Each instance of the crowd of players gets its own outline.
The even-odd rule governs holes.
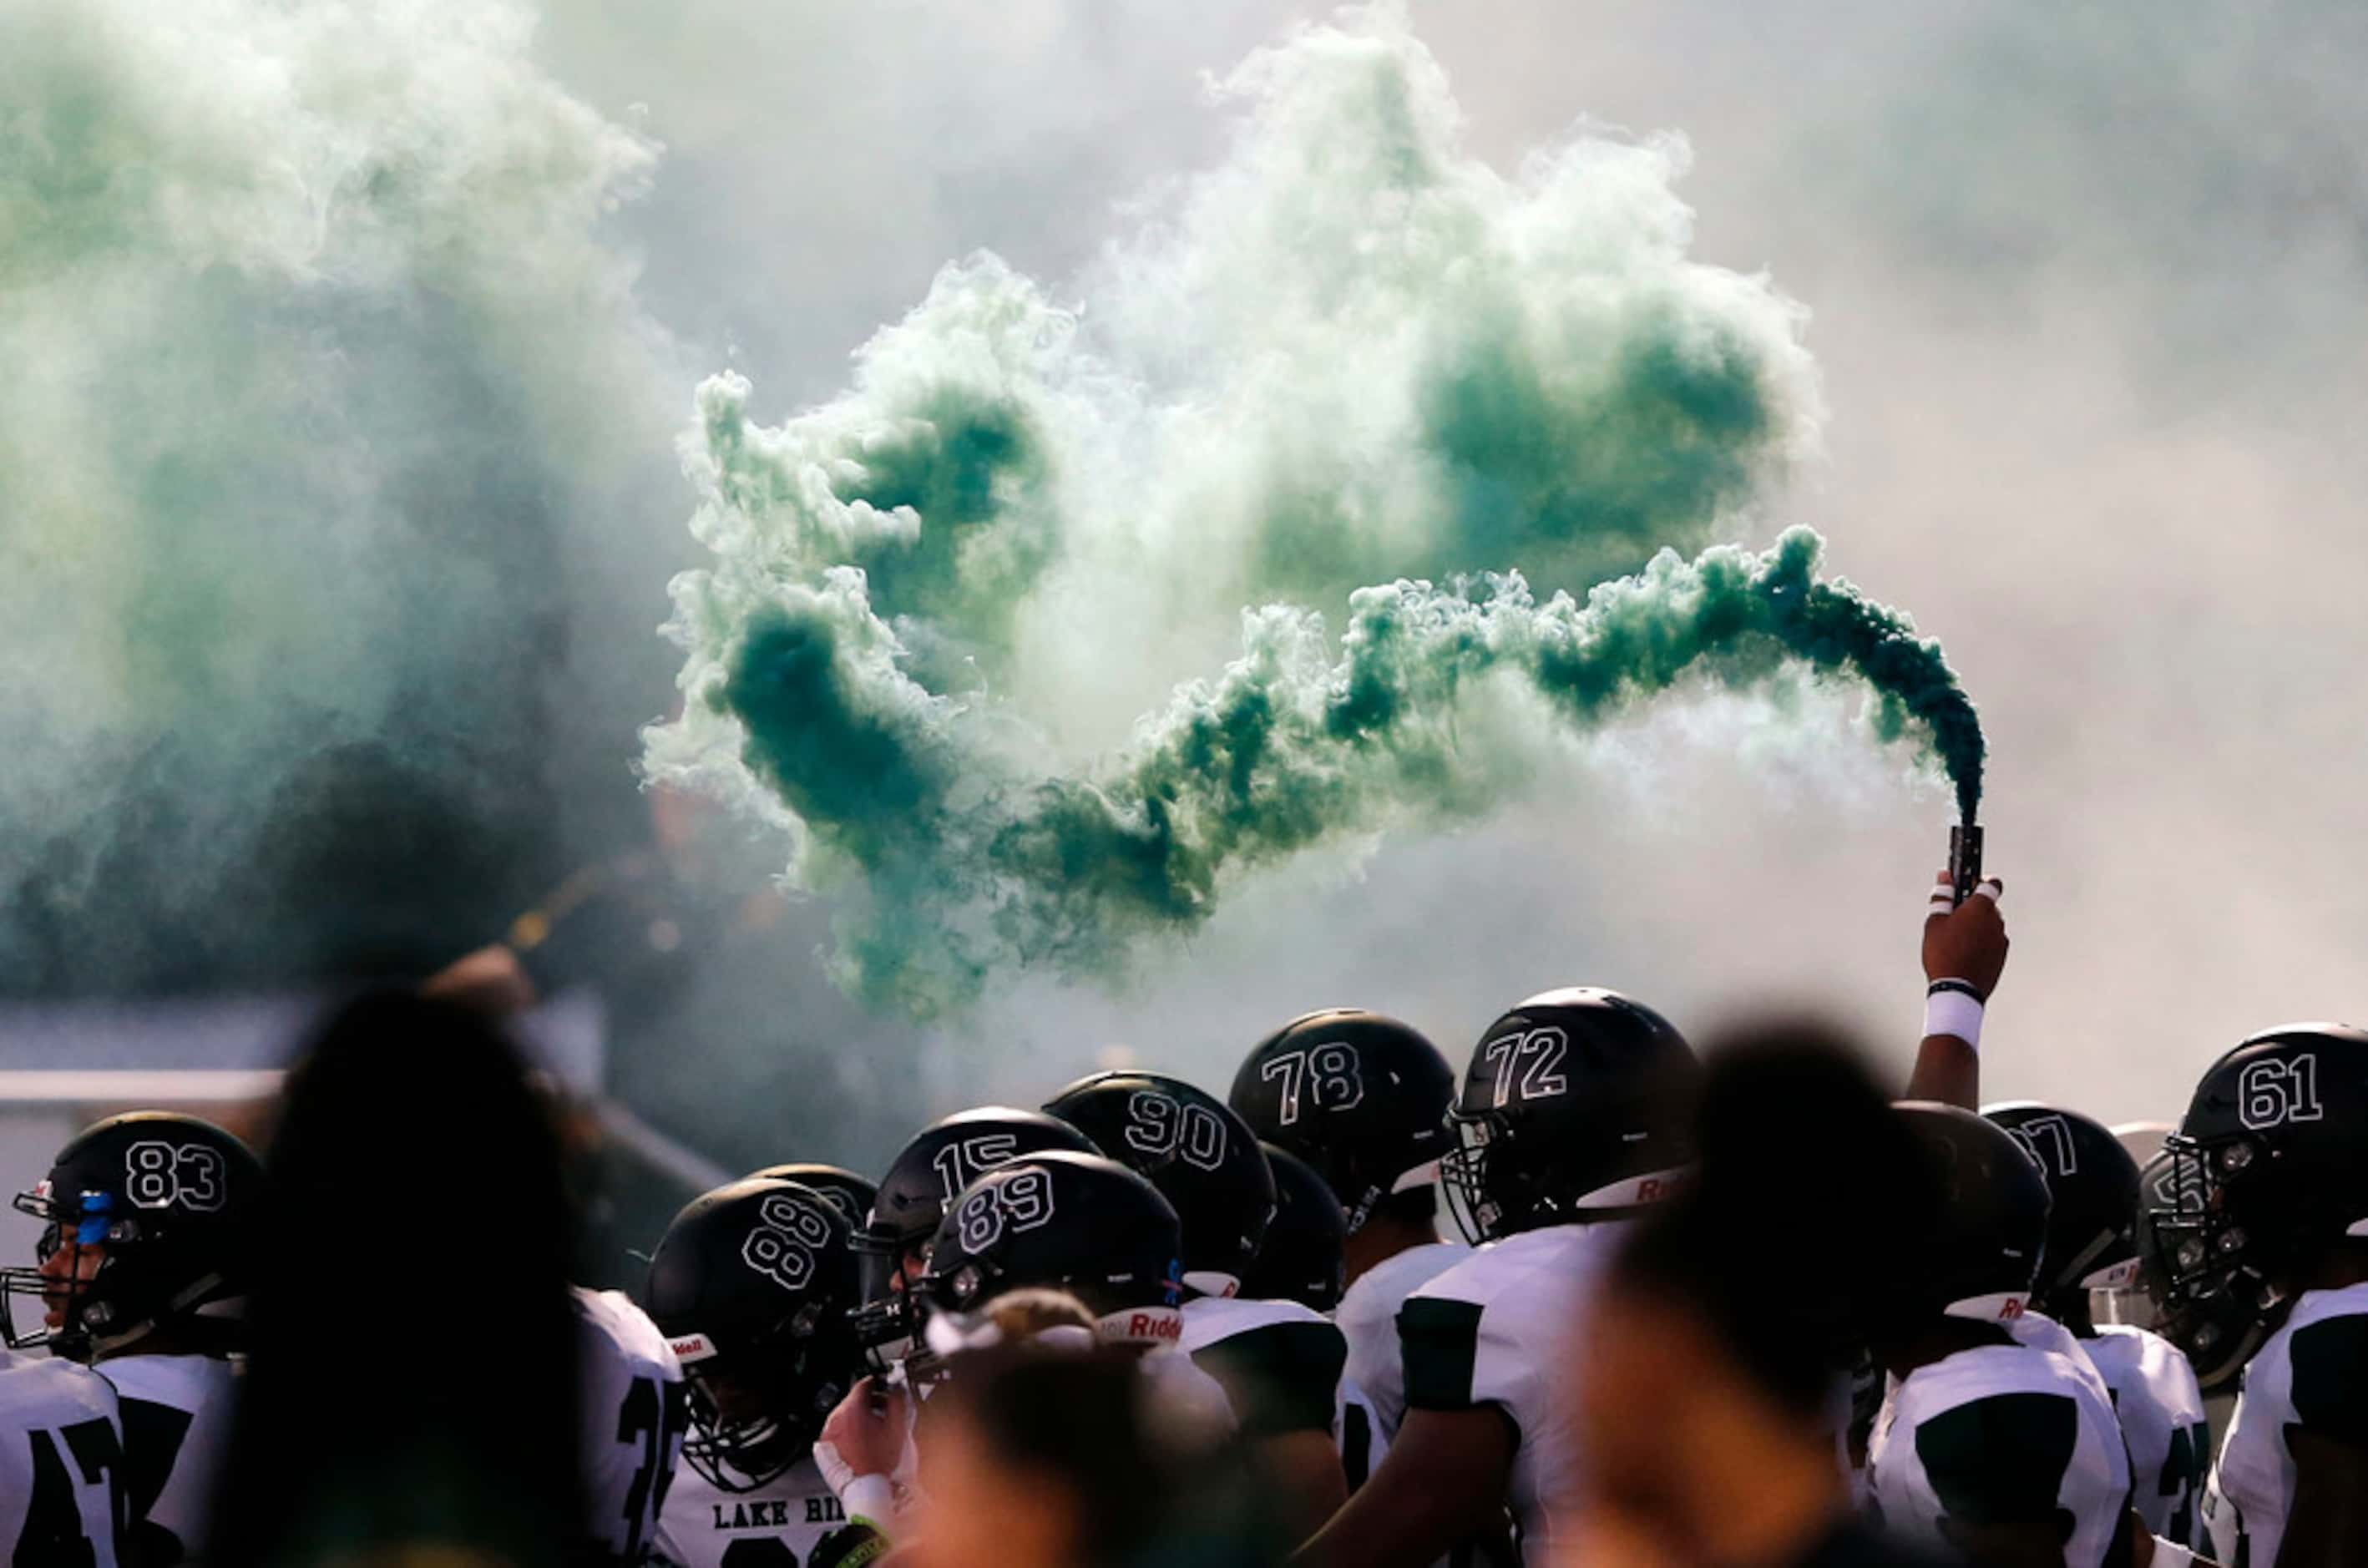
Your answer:
[[[1096,1073],[1030,1109],[985,1106],[916,1133],[876,1180],[825,1164],[781,1164],[700,1195],[655,1242],[640,1301],[564,1284],[569,1196],[548,1106],[483,1016],[408,994],[367,996],[343,1011],[290,1074],[265,1165],[225,1131],[169,1111],[111,1117],[76,1136],[16,1205],[45,1224],[36,1264],[0,1271],[12,1352],[0,1366],[0,1546],[19,1568],[256,1562],[673,1562],[686,1568],[1180,1564],[1917,1564],[2305,1568],[2368,1563],[2368,1032],[2323,1024],[2268,1030],[2214,1062],[2159,1149],[2059,1105],[1979,1103],[1983,1012],[2008,955],[1996,881],[1958,903],[1943,879],[1925,919],[1926,1028],[1904,1099],[1884,1091],[1846,1046],[1810,1026],[1766,1027],[1698,1052],[1651,1006],[1606,989],[1547,991],[1482,1029],[1462,1074],[1412,1027],[1359,1009],[1309,1013],[1250,1050],[1224,1096],[1156,1070]],[[2204,1392],[2242,1390],[2215,1433]]]

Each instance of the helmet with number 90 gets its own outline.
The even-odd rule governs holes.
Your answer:
[[[1178,1271],[1181,1228],[1174,1207],[1147,1179],[1121,1164],[1097,1154],[1054,1152],[1025,1157],[992,1170],[963,1190],[951,1206],[932,1244],[926,1270],[912,1292],[931,1312],[973,1314],[1009,1290],[1031,1287],[1057,1288],[1076,1295],[1098,1319],[1098,1337],[1109,1343],[1170,1344],[1181,1334]]]
[[[728,1492],[750,1491],[779,1475],[809,1453],[825,1420],[860,1371],[860,1358],[847,1316],[859,1299],[848,1221],[826,1193],[788,1181],[758,1176],[728,1184],[697,1198],[674,1218],[652,1256],[644,1288],[645,1307],[682,1364],[689,1386],[692,1428],[682,1455],[709,1482]]]
[[[1408,1024],[1360,1009],[1336,1008],[1306,1014],[1260,1041],[1242,1064],[1227,1097],[1230,1105],[1262,1140],[1289,1151],[1316,1169],[1329,1183],[1353,1233],[1394,1193],[1431,1186],[1447,1142],[1444,1117],[1454,1096],[1454,1074],[1436,1046]]]
[[[1203,1296],[1235,1294],[1258,1254],[1277,1204],[1274,1177],[1255,1136],[1236,1113],[1212,1095],[1174,1075],[1146,1071],[1114,1071],[1092,1074],[1073,1084],[1046,1104],[1045,1110],[1081,1130],[1103,1153],[1145,1176],[1174,1207],[1182,1227],[1182,1283]]]
[[[11,1347],[44,1344],[60,1356],[82,1361],[120,1351],[167,1324],[185,1329],[201,1322],[212,1338],[225,1343],[234,1336],[234,1320],[204,1310],[244,1290],[244,1226],[261,1184],[261,1166],[243,1142],[218,1126],[177,1112],[139,1111],[106,1119],[85,1130],[59,1151],[44,1181],[14,1199],[15,1209],[45,1223],[40,1244],[40,1267],[0,1269],[0,1324]],[[15,1324],[16,1297],[44,1298],[44,1314],[57,1320],[45,1332],[19,1333]],[[97,1267],[82,1267],[85,1248]]]
[[[2089,1322],[2090,1290],[2123,1290],[2135,1281],[2139,1264],[2134,1233],[2139,1199],[2139,1169],[2123,1142],[2105,1126],[2084,1115],[2033,1102],[2005,1102],[1983,1108],[1982,1117],[2009,1132],[2034,1159],[2047,1185],[2050,1205],[2041,1271],[2033,1291],[2039,1307],[2050,1315],[2076,1326]]]
[[[1544,1226],[1624,1217],[1670,1193],[1694,1161],[1690,1104],[1701,1070],[1691,1046],[1659,1013],[1618,993],[1600,988],[1570,988],[1533,996],[1493,1022],[1475,1048],[1447,1123],[1457,1145],[1443,1155],[1441,1170],[1459,1227],[1474,1244]]]
[[[2175,1313],[2197,1297],[2231,1290],[2256,1316],[2268,1314],[2303,1284],[2295,1277],[2326,1250],[2348,1238],[2368,1238],[2368,1032],[2342,1024],[2289,1025],[2252,1036],[2226,1053],[2203,1074],[2178,1131],[2164,1142],[2174,1167],[2166,1206],[2158,1203],[2148,1215],[2166,1267],[2166,1307]]]

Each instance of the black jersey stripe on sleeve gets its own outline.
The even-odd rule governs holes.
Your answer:
[[[1254,1437],[1308,1430],[1330,1433],[1335,1415],[1335,1397],[1347,1356],[1346,1340],[1335,1324],[1321,1320],[1269,1324],[1222,1339],[1193,1353],[1194,1362],[1225,1386],[1244,1435]]]
[[[2066,1537],[2075,1520],[2058,1504],[2063,1483],[2074,1456],[2078,1436],[2078,1409],[2073,1399],[2055,1393],[2022,1392],[1992,1395],[1959,1405],[1922,1422],[1914,1432],[1915,1450],[1948,1517],[1973,1526],[2044,1523]]]
[[[1407,1407],[1452,1411],[1472,1408],[1480,1323],[1484,1310],[1480,1303],[1417,1296],[1404,1302],[1397,1318]]]
[[[2351,1446],[2368,1448],[2368,1315],[2351,1314],[2325,1319],[2296,1330],[2290,1340],[2291,1399],[2298,1423],[2304,1428]]]

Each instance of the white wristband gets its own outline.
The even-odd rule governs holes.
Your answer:
[[[1977,1049],[1985,1013],[1984,1003],[1963,991],[1943,990],[1928,994],[1923,1029],[1923,1037],[1948,1036],[1961,1040],[1970,1048]]]
[[[848,1483],[841,1492],[840,1500],[849,1520],[859,1519],[871,1523],[884,1533],[890,1532],[894,1522],[894,1485],[888,1476],[874,1474],[857,1477]]]

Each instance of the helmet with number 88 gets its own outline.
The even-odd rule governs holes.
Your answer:
[[[1531,997],[1498,1018],[1480,1038],[1447,1119],[1456,1145],[1442,1158],[1441,1170],[1459,1227],[1474,1244],[1544,1226],[1622,1218],[1670,1194],[1694,1161],[1690,1104],[1701,1073],[1695,1052],[1671,1024],[1654,1010],[1614,991],[1571,987]]]
[[[61,1357],[85,1361],[121,1350],[168,1325],[184,1334],[199,1332],[214,1346],[229,1347],[236,1337],[236,1316],[217,1307],[244,1291],[244,1225],[262,1183],[261,1165],[240,1140],[213,1124],[177,1112],[139,1111],[107,1119],[85,1130],[59,1151],[44,1181],[13,1199],[16,1210],[44,1222],[37,1268],[0,1268],[0,1327],[12,1348],[44,1344]],[[57,1320],[44,1331],[20,1333],[15,1322],[17,1297],[40,1299],[44,1316]]]
[[[2165,1190],[2172,1202],[2148,1214],[2165,1266],[2165,1307],[2175,1312],[2200,1297],[2231,1290],[2256,1316],[2266,1316],[2301,1285],[2295,1275],[2345,1238],[2368,1238],[2368,1032],[2343,1024],[2289,1025],[2251,1036],[2220,1058],[2203,1075],[2177,1132],[2164,1142],[2174,1173]]]
[[[1181,1228],[1176,1211],[1157,1188],[1132,1169],[1101,1155],[1055,1152],[1025,1157],[990,1171],[962,1191],[950,1207],[931,1246],[927,1268],[912,1292],[928,1311],[973,1315],[1008,1291],[1036,1286],[1074,1293],[1097,1318],[1097,1335],[1103,1342],[1154,1345],[1174,1342],[1181,1334],[1178,1271]]]
[[[1394,1194],[1432,1186],[1447,1140],[1444,1118],[1455,1092],[1454,1074],[1437,1047],[1413,1028],[1391,1017],[1357,1009],[1333,1008],[1304,1015],[1267,1038],[1251,1051],[1235,1076],[1227,1101],[1260,1138],[1298,1156],[1325,1176],[1355,1232]]]
[[[1274,1177],[1254,1133],[1228,1106],[1186,1080],[1153,1071],[1111,1071],[1080,1078],[1046,1104],[1045,1110],[1082,1131],[1104,1154],[1144,1176],[1172,1204],[1182,1228],[1182,1284],[1201,1295],[1227,1296],[1235,1293],[1258,1256],[1277,1205]]]
[[[681,1453],[699,1473],[723,1491],[746,1492],[778,1476],[809,1453],[825,1420],[862,1369],[848,1314],[859,1301],[856,1270],[845,1214],[823,1191],[778,1178],[758,1176],[728,1184],[697,1198],[675,1217],[652,1256],[644,1288],[645,1306],[685,1369],[693,1426]]]

